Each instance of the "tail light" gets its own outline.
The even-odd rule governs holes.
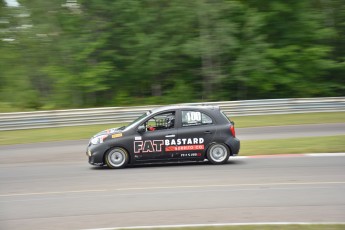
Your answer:
[[[230,131],[233,137],[236,137],[235,128],[233,124],[230,126]]]

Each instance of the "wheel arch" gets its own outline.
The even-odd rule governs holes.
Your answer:
[[[228,146],[230,152],[230,156],[236,156],[238,153],[240,149],[240,143],[238,139],[232,137],[230,138],[229,138],[223,143]]]
[[[208,158],[207,153],[210,147],[215,144],[222,144],[226,145],[227,148],[228,146],[229,153],[231,157],[232,155],[232,149],[230,145],[228,143],[224,142],[220,142],[212,141],[212,142],[208,144],[204,151],[204,158],[208,160]]]
[[[103,164],[106,164],[106,159],[105,159],[108,152],[109,152],[115,148],[121,148],[125,150],[128,154],[129,160],[128,159],[128,164],[131,164],[132,162],[132,157],[130,153],[127,148],[124,147],[120,145],[113,145],[115,146],[111,146],[104,152],[103,157]]]

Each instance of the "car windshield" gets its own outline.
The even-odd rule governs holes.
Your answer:
[[[145,112],[145,113],[141,115],[133,121],[123,128],[125,128],[127,130],[131,128],[139,121],[151,114],[151,111],[149,111]]]

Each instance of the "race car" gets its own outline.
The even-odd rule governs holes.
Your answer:
[[[86,153],[90,164],[101,166],[106,165],[110,168],[116,169],[125,167],[129,164],[138,164],[171,162],[202,161],[207,160],[214,164],[222,164],[228,161],[229,157],[238,155],[240,147],[240,141],[236,137],[234,124],[218,106],[204,106],[206,105],[194,106],[176,105],[157,108],[146,112],[126,126],[105,130],[93,136],[89,142]]]

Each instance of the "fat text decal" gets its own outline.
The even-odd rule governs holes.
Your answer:
[[[138,153],[161,152],[164,146],[165,148],[165,152],[180,151],[200,150],[204,150],[204,139],[202,138],[184,138],[182,139],[174,139],[168,140],[170,139],[162,140],[152,140],[138,141],[134,141],[134,153]]]

